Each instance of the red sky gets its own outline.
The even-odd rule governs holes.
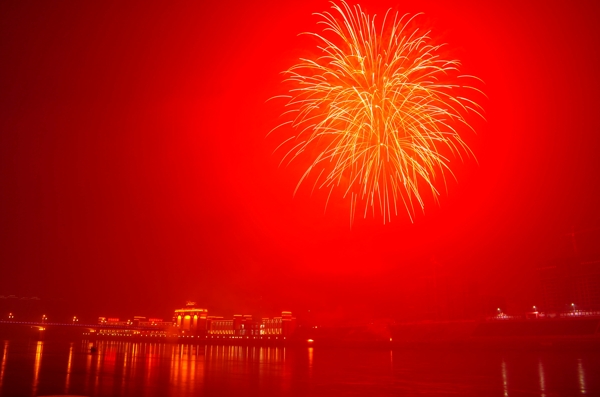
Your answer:
[[[478,133],[464,136],[479,160],[455,164],[458,182],[451,182],[439,205],[428,205],[412,224],[404,214],[383,225],[380,218],[356,219],[351,229],[347,204],[337,201],[324,212],[324,196],[303,191],[292,197],[303,164],[278,168],[280,156],[271,154],[281,140],[265,134],[279,122],[280,103],[264,101],[283,92],[280,73],[300,57],[314,54],[314,42],[298,33],[318,30],[314,13],[330,9],[327,1],[310,0],[299,2],[192,2],[170,6],[165,3],[5,2],[0,7],[0,295],[35,296],[81,302],[105,313],[164,315],[190,298],[218,313],[291,310],[357,308],[400,314],[411,298],[409,281],[414,274],[425,274],[434,259],[453,283],[475,285],[481,296],[498,296],[528,305],[534,299],[532,269],[560,255],[556,245],[568,231],[600,227],[599,126],[600,14],[592,2],[371,1],[360,2],[365,11],[381,15],[390,7],[402,13],[425,12],[422,20],[463,64],[462,71],[484,79],[486,122],[474,120]]]

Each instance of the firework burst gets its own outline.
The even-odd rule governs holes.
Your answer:
[[[320,55],[312,59],[304,58],[285,72],[285,81],[290,87],[287,95],[278,96],[287,100],[284,116],[289,119],[274,129],[290,126],[294,134],[283,141],[278,148],[289,147],[281,162],[308,155],[310,164],[298,183],[296,190],[310,178],[314,178],[314,187],[329,190],[327,203],[334,189],[340,189],[343,197],[350,200],[351,220],[359,213],[366,217],[367,213],[382,214],[384,223],[405,210],[412,222],[416,208],[425,208],[421,191],[429,191],[437,201],[439,180],[446,186],[446,175],[453,175],[449,165],[451,157],[472,156],[471,151],[459,134],[460,129],[472,129],[465,118],[470,112],[482,116],[481,106],[467,97],[470,93],[481,93],[478,89],[458,82],[476,78],[459,74],[459,61],[445,59],[441,54],[442,45],[433,45],[428,32],[420,32],[414,23],[415,16],[392,14],[389,9],[380,25],[358,6],[351,7],[343,1],[340,6],[332,2],[333,13],[326,12],[318,14],[324,33],[304,33],[317,39]]]

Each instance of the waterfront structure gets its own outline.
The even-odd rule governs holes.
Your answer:
[[[237,314],[230,318],[224,318],[221,316],[208,316],[208,309],[198,308],[195,302],[188,302],[185,308],[175,310],[174,315],[174,324],[179,334],[218,336],[224,335],[235,336],[290,336],[294,331],[296,324],[296,320],[290,311],[283,311],[281,317],[255,319],[253,315],[247,315]]]
[[[251,315],[236,314],[231,318],[225,318],[221,316],[209,316],[207,308],[199,308],[195,302],[188,302],[184,308],[175,309],[172,322],[156,318],[147,318],[143,316],[135,316],[131,319],[124,320],[114,317],[98,317],[98,327],[90,330],[90,334],[95,333],[99,336],[123,336],[200,337],[213,338],[232,337],[261,338],[274,336],[276,340],[281,337],[285,338],[292,335],[296,327],[296,319],[290,311],[283,311],[281,316],[270,318],[262,318],[258,319]]]
[[[198,308],[195,302],[187,302],[186,307],[184,308],[175,310],[174,319],[174,323],[180,332],[186,332],[196,334],[200,333],[206,330],[206,326],[208,313],[208,309]]]

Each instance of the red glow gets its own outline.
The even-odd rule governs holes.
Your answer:
[[[310,0],[299,2],[203,2],[166,6],[162,3],[101,5],[93,2],[4,2],[0,7],[0,72],[3,77],[0,113],[0,176],[1,194],[0,296],[40,297],[43,302],[72,302],[66,313],[114,313],[119,316],[142,312],[166,319],[178,303],[191,299],[217,313],[232,315],[234,310],[268,316],[287,308],[318,323],[321,313],[338,318],[390,317],[412,315],[459,316],[483,306],[492,310],[521,305],[529,311],[535,300],[535,267],[561,256],[556,242],[573,227],[577,230],[600,226],[600,185],[597,181],[599,65],[597,15],[593,2],[569,3],[445,1],[361,1],[364,10],[381,18],[391,4],[402,14],[424,12],[423,23],[462,63],[461,70],[485,81],[487,122],[475,121],[476,132],[466,138],[480,163],[452,161],[458,182],[450,180],[438,203],[426,198],[426,213],[416,213],[414,225],[400,216],[384,227],[379,220],[356,218],[350,228],[348,204],[324,207],[326,191],[292,193],[306,165],[278,168],[280,157],[271,154],[279,142],[265,136],[278,120],[281,107],[265,100],[282,92],[280,73],[314,48],[312,40],[297,33],[316,30],[314,13],[330,9],[328,0]],[[20,320],[23,313],[11,308]]]

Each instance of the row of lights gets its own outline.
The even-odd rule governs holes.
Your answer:
[[[111,334],[101,332],[97,334],[101,336],[134,336],[136,335],[131,334],[113,333],[109,333]]]
[[[152,334],[148,335],[140,334],[133,335],[135,334],[129,334],[113,333],[109,333],[99,332],[98,335],[103,336],[136,336],[147,337],[145,336],[152,337],[166,337],[166,335],[164,334]],[[84,333],[84,335],[89,335],[89,333]]]
[[[222,336],[223,339],[250,339],[250,337],[249,336],[243,337],[245,336]],[[196,336],[192,335],[179,335],[178,338],[193,338]],[[253,339],[257,339],[257,337],[255,336],[251,338]],[[216,336],[217,339],[221,338],[221,336]],[[211,339],[215,338],[215,336],[211,336]],[[204,336],[205,339],[209,338],[207,337],[209,336]],[[262,335],[259,339],[263,339]],[[270,335],[267,339],[271,339]],[[274,339],[278,339],[278,337],[274,337]],[[197,337],[201,338],[201,335]],[[287,337],[283,337],[284,340]]]
[[[105,336],[137,336],[132,334],[113,333],[109,333],[99,332],[98,335]],[[222,339],[244,339],[244,336],[223,336]],[[166,334],[162,334],[156,335],[158,334],[143,335],[142,333],[142,337],[146,336],[151,337],[166,337]],[[195,335],[179,335],[178,338],[195,338]],[[83,335],[90,335],[90,333],[83,333]],[[274,337],[277,341],[280,337]],[[221,338],[221,336],[216,336],[217,339]],[[246,336],[245,339],[250,339],[250,337]],[[259,337],[260,340],[264,339],[263,337]],[[203,338],[208,339],[208,335]],[[211,339],[215,338],[215,336],[211,336]],[[257,339],[257,337],[252,337],[252,339]],[[267,337],[267,339],[271,340],[271,337]],[[283,337],[284,341],[287,337]],[[198,338],[202,338],[199,335]]]
[[[99,335],[104,336],[134,336],[131,334],[113,334],[115,333],[109,334],[99,333]],[[228,339],[243,339],[243,337],[239,336],[235,336],[231,337],[228,337]],[[183,337],[184,338],[192,338],[196,337],[194,335],[190,336],[184,336],[178,336],[179,338]],[[165,336],[167,335],[164,334],[160,335],[148,335],[152,337],[156,336],[161,337],[167,337]],[[312,343],[315,341],[312,339],[308,339],[307,341],[308,343]],[[83,335],[90,335],[90,333],[83,333]],[[40,328],[40,330],[44,330],[44,328]],[[283,337],[284,341],[287,337]],[[143,336],[149,336],[147,335],[140,335]],[[221,338],[218,335],[217,338]],[[246,337],[247,340],[250,337]],[[254,340],[257,337],[253,337]],[[260,339],[264,339],[261,336]],[[275,337],[276,340],[279,337]],[[391,337],[389,341],[392,341]],[[204,337],[207,338],[207,336]],[[210,337],[213,338],[213,336]],[[222,338],[225,339],[225,337]],[[270,337],[267,338],[270,339]]]
[[[43,322],[47,322],[48,321],[48,317],[44,314],[42,317],[41,321]],[[79,318],[77,316],[73,316],[72,321],[74,323],[75,323],[79,322]],[[14,315],[11,311],[8,316],[8,319],[14,319]],[[127,325],[131,325],[134,323],[130,320],[128,320],[127,323]],[[155,326],[157,325],[154,321],[151,325]]]
[[[536,306],[537,305],[533,305],[532,307],[535,313],[536,312],[538,311],[538,310]],[[573,310],[575,310],[576,306],[574,303],[571,303],[570,305]],[[497,308],[497,310],[499,314],[502,313],[501,309],[499,308]]]
[[[233,337],[229,337],[230,340],[232,338],[237,339],[243,339],[243,337],[239,336],[235,336]],[[314,339],[309,339],[308,338],[307,343],[311,344],[314,343]],[[179,336],[177,337],[181,337],[190,338],[188,337],[194,338],[195,336],[191,335],[193,336]],[[148,335],[151,336],[158,336],[163,337],[167,336],[163,334],[161,335]],[[90,333],[84,333],[84,335],[90,335]],[[389,341],[392,342],[392,338],[390,338]],[[284,341],[287,337],[283,337]],[[123,336],[120,334],[118,334],[118,336]],[[143,336],[149,336],[147,335],[140,335]],[[114,336],[116,334],[110,334]],[[221,338],[218,335],[217,338]],[[246,337],[247,340],[250,337]],[[252,338],[256,340],[256,337]],[[275,337],[276,340],[279,337]],[[133,336],[131,335],[126,335],[129,336]],[[262,337],[259,339],[263,339]],[[207,336],[204,337],[207,338]],[[210,337],[213,338],[213,336]],[[270,339],[270,338],[271,337],[267,338]]]
[[[47,322],[48,320],[48,318],[44,313],[41,318],[42,322]],[[77,316],[73,316],[73,320],[72,318],[73,323],[79,322],[79,318],[78,320]],[[14,315],[11,311],[8,316],[8,319],[14,319]]]

